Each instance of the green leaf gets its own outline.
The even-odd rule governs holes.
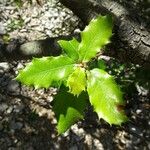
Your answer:
[[[104,60],[100,59],[99,59],[97,63],[99,69],[105,70],[107,68]]]
[[[80,119],[83,119],[84,115],[84,111],[87,105],[87,98],[85,93],[81,93],[78,98],[67,92],[68,90],[68,88],[61,88],[59,92],[56,96],[54,100],[53,110],[55,113],[58,124],[57,125],[57,129],[59,134],[63,133],[68,129],[75,123]]]
[[[98,52],[99,52],[102,47],[108,43],[109,43],[109,39],[112,35],[112,20],[110,16],[100,16],[96,19],[91,21],[89,25],[85,28],[83,32],[81,32],[81,42],[79,46],[79,57],[80,61],[84,62],[88,62],[91,58],[95,57]]]
[[[79,42],[74,38],[73,39],[69,41],[63,40],[58,41],[58,42],[61,47],[65,52],[68,56],[69,57],[73,59],[73,60],[77,60],[79,58],[78,51]]]
[[[32,62],[27,65],[26,68],[21,71],[20,72],[16,79],[27,85],[32,85],[36,88],[42,88],[40,87],[48,88],[49,86],[53,86],[58,85],[62,82],[59,80],[64,80],[73,72],[75,68],[73,67],[75,66],[73,60],[66,56],[60,56],[56,57],[52,57],[34,58],[32,61]]]
[[[67,85],[69,88],[69,92],[73,94],[78,96],[82,91],[85,91],[86,83],[86,78],[85,69],[80,67],[77,67],[75,71],[70,75],[67,81]]]
[[[123,107],[125,103],[124,102],[122,96],[122,94],[119,88],[115,82],[112,76],[111,76],[106,72],[104,70],[98,69],[94,69],[89,72],[88,73],[87,89],[89,96],[90,102],[93,106],[100,119],[101,118],[102,118],[110,124],[114,124],[119,125],[124,122],[127,121],[127,118],[122,107]]]

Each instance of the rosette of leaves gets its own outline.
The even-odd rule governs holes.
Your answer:
[[[92,20],[88,26],[81,33],[81,41],[79,42],[74,37],[71,41],[62,40],[58,41],[63,51],[62,55],[55,57],[51,56],[49,57],[37,58],[33,58],[31,63],[27,64],[26,68],[20,71],[16,79],[20,81],[24,84],[38,88],[48,88],[51,86],[55,86],[59,88],[59,92],[54,99],[53,109],[56,115],[57,121],[57,129],[59,134],[64,133],[73,124],[79,120],[84,118],[84,111],[87,106],[87,96],[90,103],[93,107],[99,118],[102,118],[110,124],[120,125],[127,120],[126,116],[123,109],[124,103],[123,97],[119,87],[115,82],[114,78],[102,69],[98,68],[92,68],[87,65],[96,57],[97,53],[101,52],[103,47],[110,42],[110,38],[112,35],[112,18],[109,16],[98,16],[97,18]],[[62,83],[66,88],[62,87]]]

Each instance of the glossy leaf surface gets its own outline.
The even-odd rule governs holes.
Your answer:
[[[79,95],[82,91],[85,91],[86,83],[86,78],[85,69],[80,67],[77,67],[74,72],[70,75],[67,81],[67,85],[69,88],[69,92],[75,95]]]
[[[78,51],[79,42],[74,38],[73,39],[69,41],[63,40],[58,41],[58,42],[61,47],[65,52],[68,56],[69,57],[73,59],[73,60],[77,60],[79,58]]]
[[[27,85],[32,85],[36,88],[42,88],[40,87],[47,88],[50,86],[53,86],[58,85],[74,71],[74,62],[69,57],[65,56],[59,56],[57,57],[48,57],[38,58],[34,58],[31,63],[30,63],[21,71],[20,72],[16,79]]]
[[[79,55],[80,61],[87,62],[92,58],[96,56],[97,52],[99,52],[102,47],[108,43],[109,43],[109,40],[112,34],[112,20],[110,16],[99,16],[98,18],[91,21],[89,25],[85,28],[83,32],[81,32],[81,42],[79,46]]]
[[[72,94],[68,93],[68,88],[64,88],[59,91],[59,92],[56,96],[54,100],[54,104],[53,109],[55,113],[57,120],[57,129],[59,134],[63,133],[68,129],[75,123],[80,119],[83,119],[84,115],[84,111],[87,105],[87,101],[85,93],[80,94],[78,97],[73,96]]]
[[[124,110],[121,108],[124,106],[124,102],[122,97],[122,93],[117,85],[114,80],[112,76],[111,76],[106,72],[100,69],[93,69],[88,73],[87,90],[89,95],[89,99],[92,106],[93,104],[94,109],[100,118],[102,118],[110,124],[114,124],[119,125],[124,122],[127,121],[127,118],[125,114],[124,115]]]

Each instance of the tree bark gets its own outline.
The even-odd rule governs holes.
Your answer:
[[[110,52],[114,52],[110,55],[113,55],[118,58],[120,58],[125,61],[129,61],[134,63],[138,63],[148,67],[150,66],[150,34],[144,26],[146,26],[144,21],[138,16],[136,12],[132,9],[132,11],[118,3],[112,0],[64,0],[60,0],[64,5],[72,10],[83,22],[83,23],[88,24],[90,20],[100,14],[111,14],[114,18],[114,35],[116,36],[113,36],[112,43],[110,48]]]

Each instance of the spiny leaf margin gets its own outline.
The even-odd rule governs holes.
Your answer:
[[[83,119],[84,117],[84,111],[86,108],[88,103],[87,98],[87,94],[84,92],[83,92],[77,97],[76,97],[72,94],[68,92],[68,88],[62,86],[59,91],[59,92],[55,97],[53,103],[54,101],[53,110],[54,111],[57,121],[57,128],[58,134],[62,134],[63,133],[67,130],[75,123],[80,119]]]
[[[83,62],[87,62],[91,60],[91,58],[95,57],[98,52],[100,52],[101,48],[110,42],[109,40],[112,35],[112,26],[113,28],[112,17],[108,15],[106,16],[100,16],[95,19],[93,19],[90,23],[81,33],[81,42],[79,46],[79,60]]]
[[[124,105],[125,104],[122,96],[122,93],[117,85],[114,80],[113,77],[103,70],[99,69],[96,68],[88,72],[87,87],[87,93],[88,91],[89,98],[91,105],[93,105],[95,112],[98,114],[99,118],[102,118],[110,124],[121,125],[121,123],[126,122],[128,119],[123,109],[120,110],[119,107]]]
[[[86,77],[85,68],[79,67],[77,67],[73,73],[69,76],[67,81],[67,85],[69,88],[69,92],[73,94],[78,96],[82,91],[85,91],[86,87]]]
[[[18,76],[15,78],[19,81],[29,86],[33,86],[37,89],[38,88],[47,88],[51,86],[56,86],[56,87],[61,85],[62,81],[66,79],[74,70],[75,69],[75,65],[73,60],[66,56],[60,55],[61,56],[54,57],[50,57],[34,58],[31,63],[27,64],[28,65],[24,69],[20,71]]]
[[[67,56],[76,61],[77,59],[78,61],[79,56],[78,51],[79,43],[74,37],[73,39],[68,41],[66,40],[59,40],[58,42],[62,49],[63,49]]]

